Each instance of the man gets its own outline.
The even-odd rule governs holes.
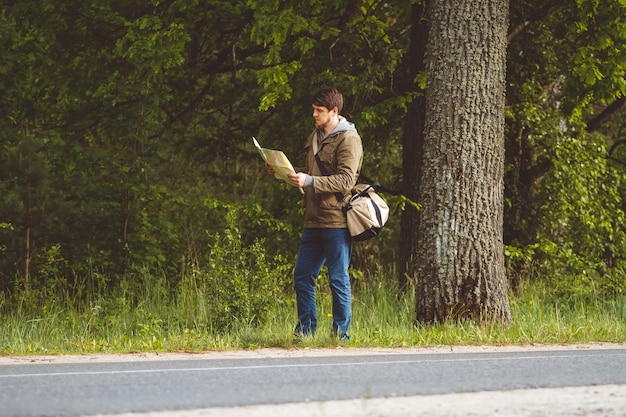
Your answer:
[[[359,176],[363,157],[362,143],[354,125],[339,115],[343,106],[343,97],[337,89],[329,88],[316,93],[312,101],[315,129],[309,136],[306,143],[307,155],[306,168],[289,176],[292,185],[304,188],[305,194],[303,199],[305,208],[304,223],[294,275],[298,316],[298,322],[295,328],[296,336],[315,334],[317,329],[316,290],[315,281],[324,263],[326,263],[332,292],[332,312],[333,320],[332,333],[345,342],[349,341],[348,331],[351,323],[352,313],[350,278],[348,272],[352,248],[352,241],[347,226],[346,215],[342,212],[343,202],[348,200]]]

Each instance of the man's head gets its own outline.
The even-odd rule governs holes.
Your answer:
[[[324,89],[315,94],[312,101],[313,113],[317,129],[325,130],[328,135],[339,122],[338,115],[342,108],[343,104],[343,98],[341,94],[338,90],[331,88]]]
[[[312,104],[319,107],[325,107],[331,112],[335,107],[337,109],[337,113],[341,112],[343,105],[343,97],[341,93],[337,90],[333,88],[327,88],[319,91],[313,96]]]

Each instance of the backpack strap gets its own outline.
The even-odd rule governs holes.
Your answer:
[[[329,176],[330,175],[323,165],[317,153],[315,153],[315,157],[318,167],[319,168],[321,173],[325,176]],[[337,199],[338,202],[343,202],[344,198],[342,193],[336,191],[335,195]]]

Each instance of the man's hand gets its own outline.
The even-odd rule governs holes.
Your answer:
[[[265,165],[267,170],[269,174],[274,175],[275,175],[275,171],[273,169],[270,165],[266,163]]]
[[[306,174],[302,172],[297,172],[299,173],[294,173],[288,174],[288,178],[289,178],[293,186],[301,188],[305,186],[305,182],[307,178],[307,174]]]

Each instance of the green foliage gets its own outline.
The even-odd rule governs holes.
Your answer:
[[[184,61],[184,54],[186,45],[190,40],[189,34],[185,33],[183,24],[171,23],[164,27],[164,23],[158,16],[143,16],[134,21],[126,23],[127,29],[126,34],[117,40],[114,52],[121,57],[127,59],[140,68],[144,68],[148,74],[158,74],[166,70],[180,66]]]
[[[46,279],[26,292],[16,288],[19,304],[14,307],[0,302],[0,314],[7,319],[2,323],[12,323],[11,317],[32,317],[5,336],[14,343],[13,348],[3,347],[4,351],[20,350],[28,353],[70,350],[85,352],[119,350],[166,350],[169,346],[193,348],[197,337],[203,337],[206,333],[221,334],[238,328],[263,325],[268,319],[268,315],[282,299],[287,282],[291,282],[291,264],[282,257],[268,257],[262,241],[256,239],[250,244],[245,244],[238,225],[243,215],[241,207],[213,202],[214,208],[226,210],[227,228],[221,233],[211,234],[210,244],[205,259],[184,258],[183,275],[175,286],[170,285],[173,281],[162,269],[144,267],[131,270],[113,289],[106,283],[107,278],[95,272],[90,278],[91,283],[73,291],[62,271],[66,262],[58,245],[48,249],[39,274]],[[30,343],[44,334],[56,338],[54,342],[42,340]],[[193,343],[188,345],[184,342],[189,334],[194,335]],[[58,331],[66,335],[60,339],[54,333]]]
[[[518,227],[533,235],[516,234],[517,239],[506,249],[507,265],[514,286],[525,276],[545,277],[561,296],[610,296],[625,292],[624,271],[624,265],[620,261],[625,253],[626,232],[623,226],[626,219],[623,207],[623,197],[620,192],[624,185],[624,174],[610,167],[605,156],[607,151],[603,142],[583,131],[576,132],[572,130],[565,134],[559,132],[551,137],[547,133],[537,138],[543,146],[549,147],[551,169],[537,189],[531,216],[525,216]],[[548,158],[544,150],[537,154],[539,158]]]
[[[507,101],[507,153],[505,229],[508,268],[513,286],[528,278],[545,281],[555,294],[564,299],[579,298],[583,300],[598,296],[611,297],[624,292],[624,238],[624,185],[626,170],[608,162],[609,146],[621,136],[616,129],[605,129],[589,133],[590,122],[623,95],[624,47],[624,4],[619,1],[603,2],[601,8],[596,1],[579,1],[573,4],[551,9],[550,13],[540,15],[510,44]],[[622,113],[606,113],[607,125],[618,126]]]
[[[258,80],[261,85],[267,92],[262,98],[258,110],[265,111],[275,106],[278,101],[287,100],[290,98],[293,91],[289,85],[288,80],[300,69],[301,64],[297,62],[277,65],[258,71]]]
[[[609,297],[615,294],[625,294],[626,283],[623,279],[625,271],[622,263],[615,261],[623,258],[625,251],[626,232],[623,227],[626,220],[619,191],[623,186],[624,176],[609,167],[605,158],[606,148],[593,137],[580,132],[578,136],[562,137],[554,146],[556,156],[552,173],[546,178],[538,197],[541,216],[538,220],[544,226],[537,230],[536,243],[529,246],[524,250],[532,249],[540,263],[539,276],[546,276],[561,296]]]
[[[242,240],[243,238],[238,226],[240,207],[226,206],[227,227],[224,232],[213,235],[206,261],[206,267],[202,268],[191,265],[186,271],[181,280],[178,292],[180,312],[186,326],[205,320],[213,331],[220,332],[230,329],[234,326],[257,325],[265,320],[276,300],[280,298],[286,284],[291,278],[291,266],[281,255],[269,260],[264,247],[264,239],[256,239],[247,247]]]
[[[598,100],[609,103],[620,97],[626,95],[626,22],[623,18],[626,12],[626,5],[621,1],[613,1],[599,2],[590,0],[584,1],[576,1],[578,8],[571,13],[575,13],[567,29],[567,42],[577,45],[571,56],[562,55],[571,63],[571,72],[566,79],[565,88],[567,92],[564,96],[565,100],[566,111],[571,111],[574,117],[578,117],[583,114],[590,111],[591,105]]]

